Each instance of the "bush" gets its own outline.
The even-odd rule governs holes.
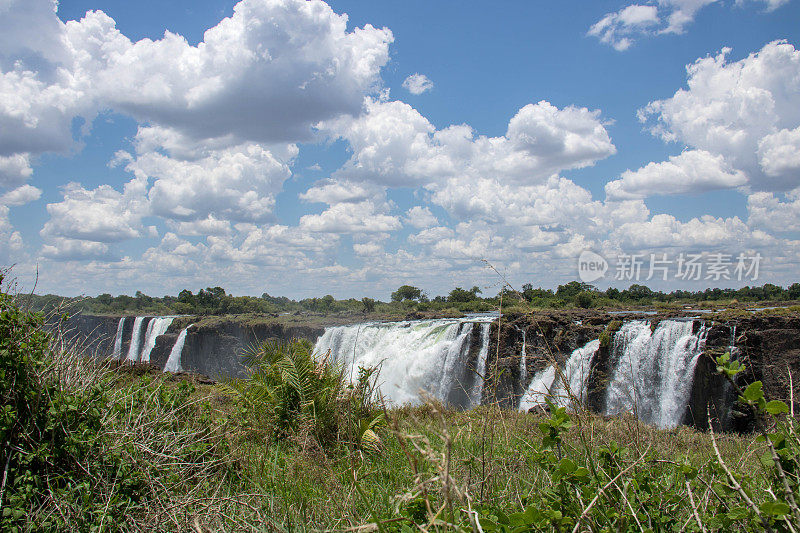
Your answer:
[[[323,448],[331,448],[338,444],[346,444],[367,449],[376,449],[381,441],[376,431],[383,423],[383,412],[377,410],[374,400],[374,385],[377,374],[374,370],[359,368],[355,385],[349,385],[349,377],[341,367],[330,360],[330,353],[321,355],[321,361],[314,357],[312,344],[306,339],[288,341],[274,340],[263,343],[245,355],[249,373],[248,379],[228,381],[225,385],[225,390],[244,401],[242,409],[243,423],[251,429],[257,430],[267,429],[276,440],[291,438],[303,444],[318,445]]]
[[[124,520],[127,513],[140,502],[144,482],[135,472],[132,464],[106,451],[110,444],[106,433],[102,431],[104,406],[107,401],[106,393],[98,382],[87,387],[71,389],[59,380],[50,337],[43,329],[43,316],[21,310],[10,295],[0,291],[0,389],[2,397],[2,411],[0,415],[0,439],[3,443],[0,460],[5,472],[0,497],[3,512],[0,518],[0,529],[7,531],[40,530],[88,530],[102,525],[106,527]],[[102,497],[110,491],[114,496],[113,501]],[[59,513],[52,507],[56,501]]]

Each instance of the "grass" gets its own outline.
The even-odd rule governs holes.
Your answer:
[[[611,418],[554,408],[549,415],[512,412],[489,405],[464,412],[431,401],[416,407],[387,408],[368,400],[374,396],[335,382],[336,396],[327,394],[336,371],[305,360],[307,349],[286,360],[277,346],[263,349],[261,382],[241,382],[236,386],[207,385],[193,379],[148,371],[146,367],[111,366],[88,359],[59,331],[33,355],[29,340],[41,327],[2,297],[2,319],[12,333],[1,339],[3,360],[29,376],[28,396],[40,422],[4,417],[0,525],[8,531],[364,531],[478,531],[503,531],[662,530],[751,531],[768,526],[776,531],[792,531],[791,507],[782,501],[766,441],[785,463],[789,492],[797,492],[799,450],[792,417],[781,416],[765,430],[770,440],[759,442],[755,435],[715,435],[684,427],[664,432],[629,416]],[[380,435],[368,445],[355,435],[378,412],[386,423],[366,426]],[[748,387],[751,404],[777,414],[787,407],[768,403]],[[4,403],[4,414],[19,408],[23,403]],[[740,493],[756,502],[744,506]],[[17,393],[15,380],[5,392]],[[317,402],[319,394],[325,395],[326,407]]]

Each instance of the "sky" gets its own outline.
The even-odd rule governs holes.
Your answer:
[[[549,288],[579,278],[603,289],[641,283],[663,291],[800,282],[800,0],[512,1],[491,5],[484,2],[263,0],[221,1],[0,0],[0,266],[9,266],[21,289],[65,295],[144,292],[156,296],[220,285],[232,294],[387,298],[402,283],[421,287],[431,296],[474,285],[493,295],[504,282]]]

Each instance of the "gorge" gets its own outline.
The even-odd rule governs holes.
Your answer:
[[[549,401],[573,409],[580,407],[608,416],[631,412],[643,421],[666,429],[685,424],[703,429],[708,426],[708,411],[717,429],[748,430],[748,417],[734,409],[735,397],[729,384],[717,374],[714,358],[728,350],[748,366],[743,383],[760,379],[769,398],[790,400],[788,373],[800,371],[800,318],[793,314],[770,316],[760,313],[723,320],[704,317],[630,314],[623,315],[589,311],[491,315],[331,325],[237,317],[164,316],[160,317],[98,317],[78,314],[71,322],[97,356],[152,366],[167,372],[188,372],[217,378],[247,375],[240,356],[245,349],[271,338],[305,338],[315,343],[315,354],[335,361],[355,381],[359,367],[377,367],[379,390],[389,405],[418,404],[424,395],[458,408],[470,408],[493,401],[508,409],[540,409]]]

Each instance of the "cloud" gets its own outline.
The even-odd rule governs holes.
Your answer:
[[[428,207],[418,206],[414,206],[408,210],[404,219],[404,222],[409,225],[416,228],[426,228],[438,225],[439,223],[438,219],[433,215]]]
[[[629,48],[633,43],[632,36],[644,33],[649,28],[659,23],[658,10],[656,6],[634,4],[626,7],[616,12],[607,14],[589,29],[588,35],[599,38],[601,42],[610,45],[620,52]]]
[[[414,73],[406,78],[401,85],[413,95],[419,95],[432,89],[434,86],[433,82],[424,75],[418,73]]]
[[[309,202],[313,202],[326,203],[331,205],[339,203],[356,203],[372,199],[380,199],[385,193],[382,187],[367,183],[355,183],[347,181],[340,181],[329,179],[325,179],[317,182],[305,192],[299,195],[299,199]]]
[[[23,241],[20,233],[14,230],[9,220],[9,207],[0,203],[0,242],[5,243],[0,248],[0,265],[7,265],[11,263],[16,259],[16,255],[22,251],[23,247]]]
[[[41,254],[45,257],[58,261],[93,260],[115,261],[115,257],[111,254],[109,246],[106,243],[84,240],[57,237],[50,240],[50,244],[46,244],[42,247]]]
[[[719,0],[657,0],[657,5],[645,4],[631,4],[615,12],[608,13],[588,29],[587,35],[598,38],[602,43],[610,45],[617,51],[624,51],[630,48],[638,38],[669,34],[682,34],[695,19],[699,11],[712,4],[719,3]],[[789,0],[735,0],[740,5],[754,1],[758,3],[766,4],[766,11],[772,11],[789,2]]]
[[[749,195],[747,199],[747,207],[749,215],[748,222],[751,226],[779,233],[800,231],[800,189],[796,189],[785,194],[786,201],[782,201],[772,193],[760,192]]]
[[[22,185],[32,174],[32,170],[30,164],[30,157],[26,154],[14,154],[10,156],[0,156],[0,190],[16,188]]]
[[[228,235],[232,231],[230,222],[226,220],[220,220],[211,215],[206,218],[201,220],[186,222],[185,221],[177,222],[173,220],[169,220],[168,224],[178,235],[193,236],[220,235]]]
[[[720,247],[726,247],[730,251],[741,249],[743,244],[763,246],[773,240],[762,232],[753,232],[739,217],[719,218],[708,215],[693,218],[686,222],[682,222],[672,215],[666,214],[659,214],[646,221],[622,224],[611,233],[610,238],[621,245],[623,249],[632,249],[655,250],[663,248],[678,248],[684,251],[695,250],[711,251]]]
[[[347,31],[347,16],[335,14],[327,4],[318,0],[244,0],[235,5],[233,14],[205,32],[203,41],[192,47],[183,37],[166,31],[162,39],[133,42],[117,29],[115,21],[101,11],[89,11],[81,20],[62,23],[56,15],[53,0],[14,0],[4,3],[0,24],[0,143],[0,158],[68,150],[73,144],[72,127],[75,117],[84,119],[84,134],[100,108],[129,114],[139,120],[167,127],[195,139],[228,137],[229,143],[310,140],[313,123],[360,111],[364,95],[380,88],[380,70],[388,60],[388,48],[393,39],[391,31],[367,26]]]
[[[369,181],[383,186],[396,187],[434,186],[452,178],[490,176],[506,182],[527,183],[541,181],[562,170],[586,167],[617,152],[597,112],[572,106],[560,109],[545,101],[524,106],[510,119],[506,136],[494,137],[477,136],[468,125],[456,125],[438,130],[414,108],[402,102],[366,99],[366,112],[359,117],[342,119],[324,124],[323,128],[329,135],[347,140],[354,154],[332,177],[338,180]]]
[[[200,221],[213,216],[220,220],[239,221],[263,221],[272,219],[276,195],[281,190],[283,182],[292,175],[288,165],[297,153],[297,147],[293,145],[273,146],[271,150],[259,144],[249,143],[225,147],[226,142],[218,142],[224,148],[216,148],[215,139],[208,143],[195,143],[171,130],[151,128],[140,128],[136,138],[136,155],[117,154],[115,161],[127,161],[125,168],[139,179],[152,180],[153,184],[148,193],[151,213],[165,218],[186,221]]]
[[[783,129],[775,133],[764,136],[758,143],[758,163],[765,174],[771,178],[777,178],[790,184],[795,183],[800,175],[800,126],[792,130]]]
[[[408,241],[413,244],[429,245],[433,245],[445,239],[450,239],[455,236],[455,232],[450,228],[442,226],[437,226],[435,227],[429,227],[409,236]]]
[[[42,193],[41,189],[28,185],[23,185],[3,195],[0,195],[0,205],[11,206],[20,206],[39,199]]]
[[[388,47],[394,38],[388,29],[376,29],[370,25],[347,32],[347,15],[337,15],[326,3],[316,0],[244,0],[235,5],[233,14],[205,32],[203,41],[196,46],[190,46],[182,36],[166,32],[162,39],[132,42],[119,32],[113,20],[102,12],[90,12],[79,22],[67,23],[67,33],[80,59],[79,66],[90,71],[98,94],[103,102],[142,121],[152,121],[198,139],[230,135],[241,141],[280,142],[310,139],[310,128],[314,123],[344,114],[358,114],[364,94],[376,88],[379,83],[379,72],[388,60]]]
[[[648,125],[653,134],[665,140],[684,143],[692,148],[723,156],[730,167],[743,170],[748,176],[748,184],[753,190],[784,191],[796,187],[797,162],[792,152],[797,144],[797,129],[800,124],[800,52],[786,41],[774,41],[739,61],[727,62],[730,49],[723,49],[717,56],[702,58],[687,67],[688,88],[679,90],[670,98],[652,102],[639,111],[640,119]]]
[[[46,204],[50,219],[44,226],[40,233],[44,239],[62,239],[61,244],[46,248],[48,256],[63,257],[62,250],[69,255],[74,255],[82,250],[91,252],[93,257],[97,257],[101,249],[106,253],[109,248],[71,242],[75,240],[90,241],[101,243],[117,242],[138,237],[145,234],[141,219],[147,212],[145,196],[146,179],[136,179],[126,184],[122,194],[108,185],[102,185],[92,190],[85,189],[78,183],[72,182],[63,187],[63,198],[61,202]]]
[[[401,228],[401,223],[398,217],[387,214],[385,205],[377,204],[369,200],[356,203],[336,203],[318,215],[305,215],[300,218],[299,228],[304,231],[331,233],[362,233],[391,232]]]
[[[614,199],[622,199],[643,198],[655,195],[671,195],[706,192],[711,190],[735,188],[747,184],[747,177],[743,172],[731,169],[722,155],[715,155],[703,150],[688,150],[676,156],[671,156],[668,161],[658,163],[652,162],[637,170],[623,172],[620,179],[611,181],[604,186],[608,197]]]

